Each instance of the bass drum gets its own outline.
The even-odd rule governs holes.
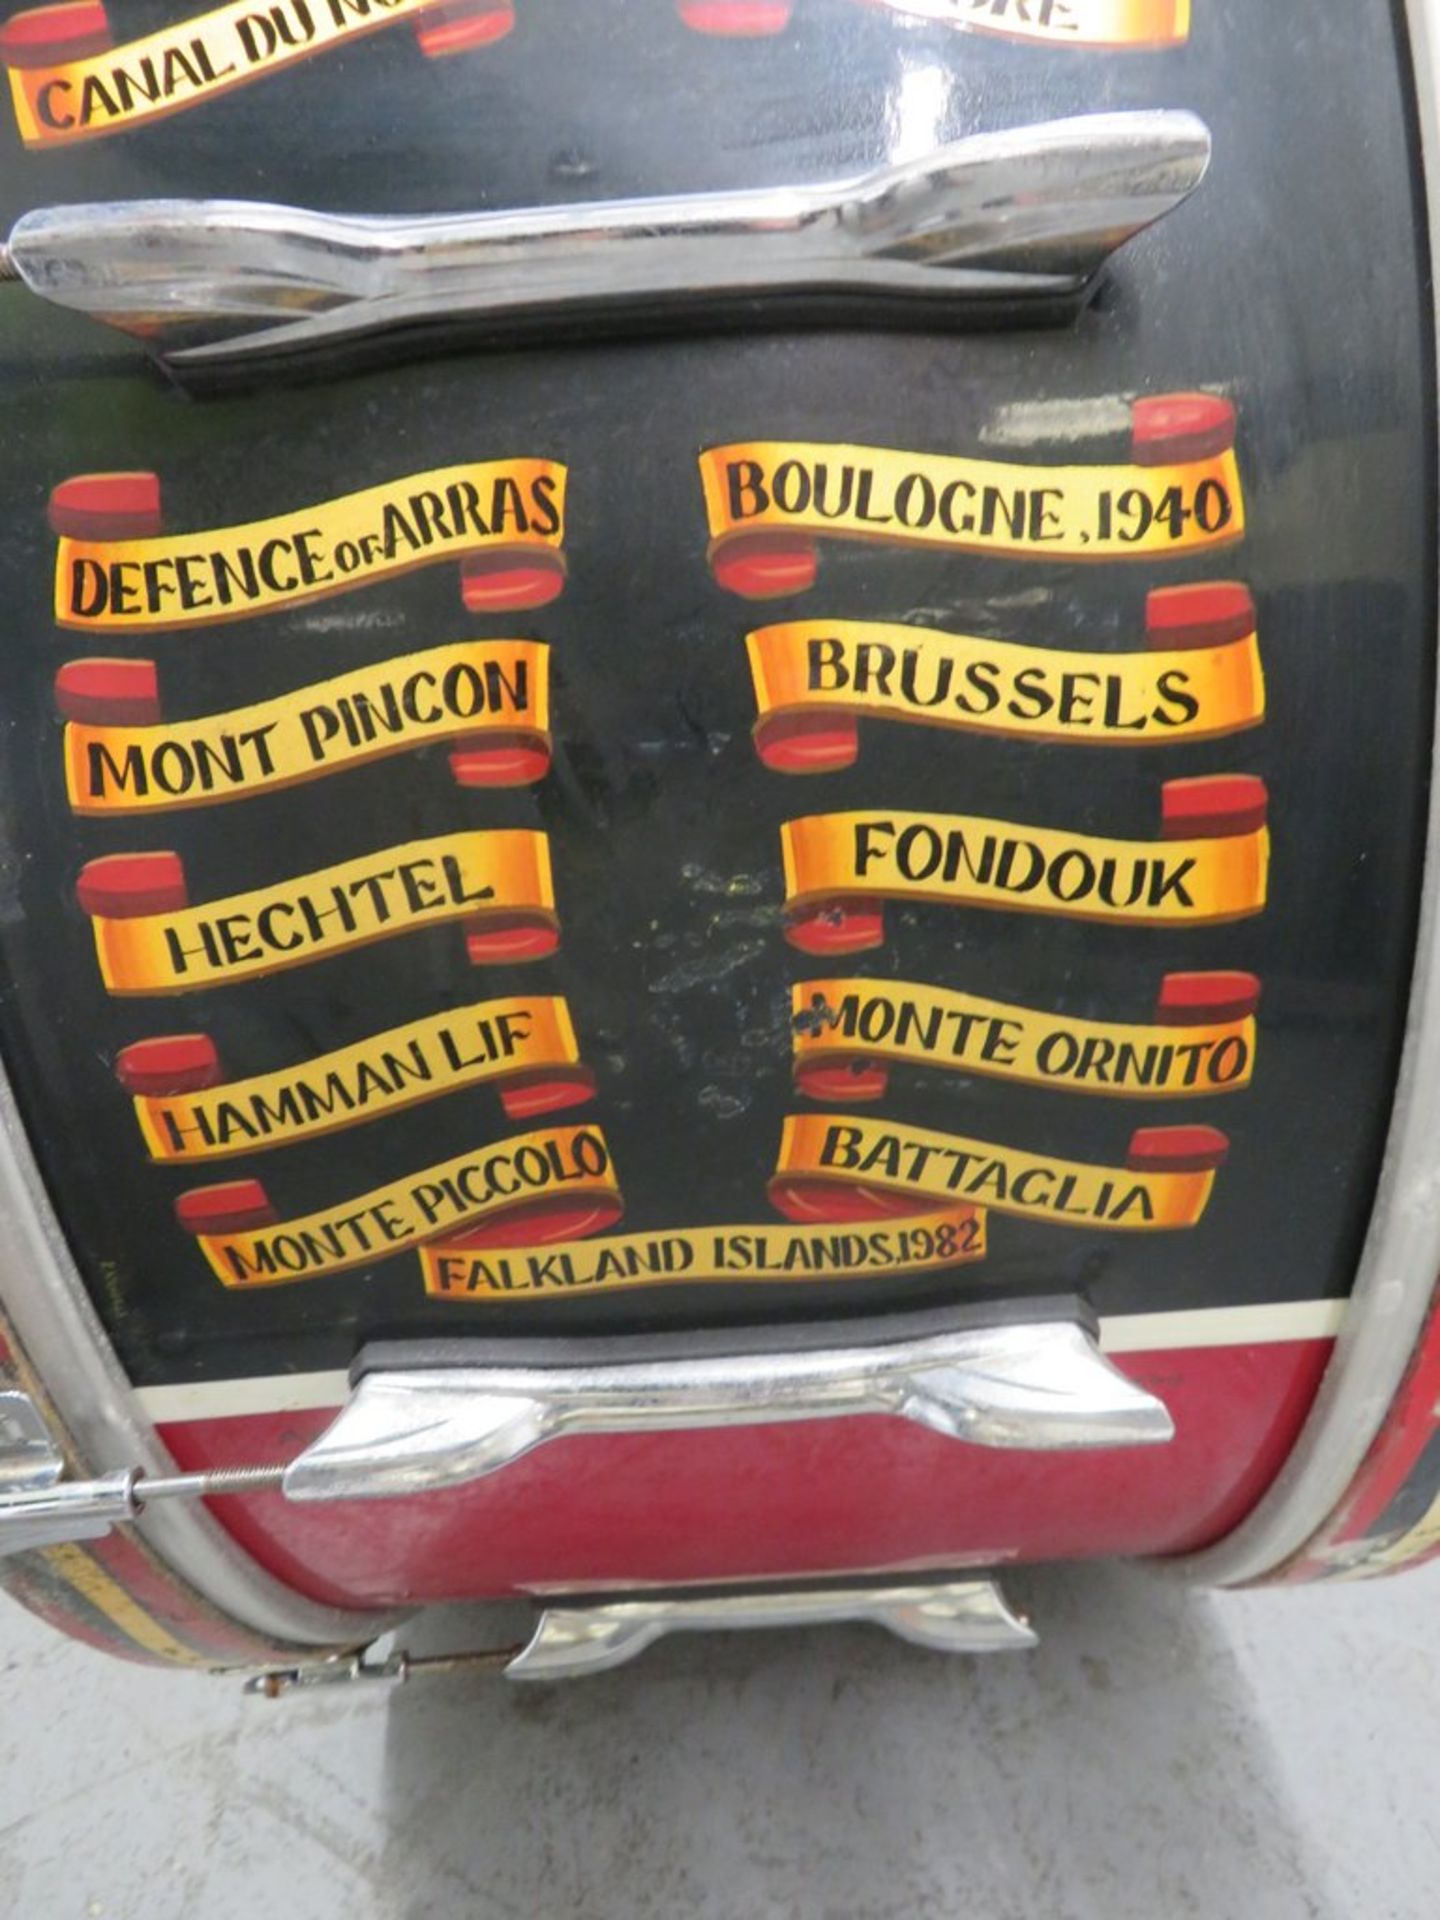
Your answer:
[[[416,1605],[528,1595],[548,1607],[522,1672],[609,1664],[668,1626],[863,1615],[936,1645],[1028,1645],[990,1576],[1003,1562],[1142,1554],[1215,1584],[1379,1571],[1440,1545],[1432,1281],[1440,1266],[1434,884],[1426,869],[1436,646],[1436,419],[1426,183],[1436,91],[1430,5],[1363,0],[1297,38],[1237,0],[705,0],[577,10],[540,0],[249,0],[181,20],[178,0],[80,1],[0,25],[14,112],[0,190],[5,643],[0,1035],[6,1075],[0,1545],[11,1590],[73,1631],[137,1656],[257,1667],[357,1647]]]

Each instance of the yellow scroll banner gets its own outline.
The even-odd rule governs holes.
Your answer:
[[[1128,1098],[1200,1097],[1247,1087],[1252,1079],[1256,1026],[1253,1016],[1200,1025],[1150,1025],[1080,1019],[912,982],[837,978],[804,981],[792,987],[792,1037],[796,1062],[871,1059],[953,1069],[1042,1087]]]
[[[983,818],[898,812],[855,812],[811,816],[781,825],[787,906],[794,907],[840,898],[912,899],[1050,914],[1091,921],[1167,925],[1229,921],[1260,912],[1265,905],[1269,854],[1267,829],[1218,838],[1133,842],[1017,825]]]
[[[407,17],[413,18],[443,7],[448,0],[281,0],[281,4],[261,4],[261,0],[231,0],[231,3],[86,59],[10,72],[12,99],[21,136],[28,147],[49,147],[102,136],[182,110]]]
[[[1067,1161],[981,1141],[854,1116],[803,1115],[786,1117],[775,1177],[805,1176],[911,1196],[918,1206],[965,1201],[987,1209],[1071,1226],[1133,1230],[1152,1230],[1193,1227],[1203,1215],[1213,1187],[1215,1172],[1141,1172]]]
[[[937,1271],[983,1259],[985,1252],[985,1215],[970,1207],[958,1207],[885,1226],[842,1226],[830,1230],[749,1225],[638,1233],[544,1247],[503,1250],[450,1249],[441,1243],[419,1249],[426,1294],[440,1298],[487,1304],[661,1286],[774,1283],[899,1276]]]
[[[747,644],[760,721],[790,713],[840,713],[1035,740],[1128,746],[1203,739],[1251,728],[1264,718],[1266,696],[1255,635],[1210,648],[1149,650],[1120,655],[1071,651],[999,642],[897,624],[814,620],[772,625],[748,634]]]
[[[132,918],[94,917],[94,937],[105,987],[115,994],[178,993],[268,974],[425,926],[481,917],[490,912],[525,911],[554,915],[554,901],[548,843],[544,834],[526,830],[460,832],[408,843],[287,881],[196,907]]]
[[[310,1139],[385,1116],[464,1088],[547,1067],[575,1064],[580,1058],[567,1002],[555,996],[523,996],[486,1001],[402,1025],[287,1069],[189,1093],[134,1097],[135,1114],[152,1160],[171,1162],[213,1160]]]
[[[463,464],[415,475],[257,522],[200,532],[120,540],[91,541],[63,536],[57,550],[54,603],[58,625],[83,631],[138,633],[199,627],[323,598],[436,563],[489,549],[552,551],[562,546],[566,468],[549,460],[521,458]]]
[[[1191,0],[883,0],[894,11],[953,25],[966,31],[1013,40],[1099,48],[1161,48],[1184,44],[1190,31]]]
[[[339,1272],[477,1224],[542,1195],[589,1196],[618,1203],[619,1194],[606,1141],[598,1128],[567,1127],[540,1130],[464,1154],[327,1209],[256,1230],[199,1236],[198,1243],[211,1268],[226,1286],[236,1288],[267,1286]]]
[[[549,733],[548,646],[522,640],[470,641],[433,648],[366,667],[265,702],[197,720],[140,726],[66,724],[63,746],[67,791],[72,809],[83,815],[157,813],[209,805],[290,786],[423,745],[502,732]]]
[[[700,454],[701,477],[713,550],[735,535],[778,530],[1026,557],[1086,560],[1200,551],[1232,544],[1244,534],[1244,510],[1234,450],[1175,466],[1014,464],[846,444],[754,442],[709,449]]]

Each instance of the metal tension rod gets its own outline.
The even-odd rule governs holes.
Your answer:
[[[147,1504],[167,1499],[192,1499],[279,1486],[284,1466],[241,1467],[151,1477],[130,1466],[85,1479],[68,1481],[64,1476],[64,1456],[36,1403],[21,1389],[0,1389],[0,1557],[49,1545],[103,1537],[115,1525],[135,1520]]]
[[[175,368],[221,366],[461,322],[562,324],[608,310],[653,317],[697,309],[703,318],[738,301],[752,322],[756,303],[839,299],[861,319],[869,301],[892,317],[899,301],[942,323],[970,312],[984,324],[1028,303],[1080,303],[1114,250],[1183,201],[1203,179],[1212,145],[1205,123],[1186,111],[1145,111],[1080,117],[969,137],[856,178],[820,184],[480,213],[391,218],[348,216],[242,201],[134,201],[39,209],[21,217],[0,254],[0,279],[19,281],[39,297],[137,333]]]

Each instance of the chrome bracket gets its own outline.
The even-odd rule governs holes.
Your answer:
[[[135,1472],[124,1471],[85,1481],[65,1481],[63,1454],[33,1398],[22,1390],[0,1389],[0,1556],[40,1547],[103,1536],[117,1520],[133,1517]]]
[[[941,1584],[905,1584],[731,1594],[622,1598],[587,1605],[579,1601],[547,1606],[528,1642],[504,1669],[506,1678],[525,1681],[566,1679],[596,1673],[628,1662],[659,1638],[671,1632],[770,1629],[850,1623],[872,1623],[914,1645],[941,1652],[966,1653],[1031,1649],[1039,1643],[1025,1618],[1011,1609],[994,1580],[969,1579]]]
[[[244,1693],[274,1699],[292,1691],[308,1691],[358,1683],[362,1684],[403,1685],[411,1680],[444,1674],[504,1671],[520,1650],[515,1646],[475,1650],[449,1655],[413,1657],[403,1649],[376,1658],[374,1645],[361,1651],[299,1666],[254,1674],[244,1682]]]
[[[946,1437],[985,1447],[1053,1451],[1158,1444],[1174,1437],[1168,1410],[1106,1360],[1090,1330],[1074,1319],[969,1327],[876,1344],[617,1361],[542,1365],[432,1366],[365,1373],[334,1422],[284,1470],[283,1491],[294,1502],[386,1498],[459,1486],[494,1472],[560,1435],[670,1431],[875,1415],[905,1418]]]
[[[64,1467],[63,1457],[38,1407],[29,1395],[20,1390],[4,1389],[0,1391],[0,1494],[12,1491],[33,1491],[52,1487],[62,1476]]]
[[[1078,306],[1115,249],[1184,201],[1204,177],[1212,145],[1206,125],[1187,111],[1142,111],[1085,116],[970,137],[854,178],[807,185],[416,218],[347,216],[248,201],[135,201],[48,208],[25,213],[0,251],[0,280],[20,281],[38,296],[138,334],[177,371],[281,358],[383,337],[411,349],[432,329],[583,329],[615,311],[626,330],[685,312],[712,326],[731,316],[754,326],[798,299],[863,321],[869,303],[889,322],[908,304],[927,325],[974,315],[986,325],[1029,307]]]

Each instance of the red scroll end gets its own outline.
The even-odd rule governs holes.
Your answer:
[[[889,1193],[863,1185],[800,1176],[776,1175],[767,1185],[768,1200],[784,1217],[798,1224],[866,1222],[911,1216],[922,1210],[924,1203],[903,1195]]]
[[[777,715],[760,720],[753,730],[754,743],[761,762],[772,771],[796,775],[823,773],[851,767],[859,757],[859,724],[850,716],[805,713]]]
[[[547,550],[501,550],[470,555],[460,562],[461,598],[466,609],[473,613],[525,611],[546,605],[562,593],[566,579],[566,564],[561,554]]]
[[[884,944],[885,932],[883,909],[869,902],[836,900],[797,910],[785,920],[784,932],[787,942],[802,952],[818,956],[840,955],[875,949]]]
[[[138,471],[79,475],[60,483],[51,493],[46,513],[52,530],[59,536],[83,540],[119,540],[150,537],[162,532],[163,521],[160,478],[156,473]]]
[[[534,915],[496,915],[473,923],[466,928],[466,952],[471,965],[513,964],[550,957],[559,947],[559,929],[550,921]]]
[[[445,5],[423,16],[414,26],[416,41],[422,53],[432,59],[468,51],[498,42],[511,32],[515,23],[514,7],[509,0],[452,0],[452,4]]]
[[[192,1034],[155,1036],[123,1048],[114,1061],[114,1069],[121,1086],[132,1096],[164,1097],[201,1091],[218,1085],[226,1078],[217,1048],[208,1035]]]
[[[499,1099],[506,1118],[513,1121],[521,1121],[585,1103],[595,1097],[596,1079],[592,1070],[578,1063],[564,1067],[540,1069],[510,1079],[499,1088]]]
[[[0,26],[0,59],[9,67],[27,71],[84,59],[110,50],[115,43],[105,8],[98,0],[77,0],[72,4],[64,4],[22,11]]]
[[[86,915],[117,919],[126,919],[182,910],[190,904],[181,856],[173,852],[109,855],[90,861],[83,867],[76,883],[76,900]]]
[[[1147,645],[1154,650],[1197,650],[1222,646],[1245,638],[1256,631],[1257,619],[1254,600],[1247,586],[1232,581],[1156,589],[1147,596],[1145,621]]]
[[[784,532],[767,531],[728,537],[711,552],[710,566],[718,586],[745,599],[768,600],[808,591],[815,583],[818,572],[818,550],[813,539]]]
[[[677,12],[682,23],[692,31],[712,37],[753,38],[774,36],[784,32],[790,23],[793,0],[677,0]]]
[[[811,1099],[835,1102],[871,1102],[883,1098],[888,1085],[888,1069],[883,1063],[861,1058],[843,1059],[829,1057],[796,1061],[794,1081],[797,1091]]]
[[[156,662],[97,657],[70,661],[58,670],[53,687],[56,709],[66,721],[95,726],[143,727],[158,724],[162,718]]]
[[[1267,824],[1268,793],[1264,780],[1255,775],[1213,775],[1165,782],[1162,789],[1161,838],[1167,840],[1232,837],[1255,832]]]
[[[1257,1010],[1261,993],[1261,981],[1249,972],[1231,971],[1168,973],[1162,981],[1156,1005],[1156,1024],[1177,1027],[1226,1023],[1252,1017]]]
[[[216,1235],[251,1231],[276,1224],[278,1217],[262,1184],[255,1180],[239,1180],[190,1189],[177,1196],[174,1204],[177,1223],[187,1232],[197,1235]]]
[[[1141,399],[1132,404],[1132,458],[1137,465],[1152,468],[1203,460],[1223,453],[1233,446],[1236,432],[1235,406],[1222,396],[1204,393],[1180,393]]]
[[[451,773],[459,786],[468,789],[508,788],[534,784],[545,776],[550,766],[551,754],[548,741],[542,735],[516,732],[481,735],[454,745],[448,756]]]
[[[1213,1171],[1224,1165],[1229,1153],[1229,1137],[1211,1126],[1195,1125],[1139,1129],[1132,1135],[1126,1162],[1129,1171],[1145,1173],[1196,1173]]]
[[[563,1242],[610,1230],[623,1216],[623,1204],[617,1195],[596,1194],[537,1198],[505,1210],[503,1214],[444,1239],[444,1246],[463,1249],[516,1247]]]

